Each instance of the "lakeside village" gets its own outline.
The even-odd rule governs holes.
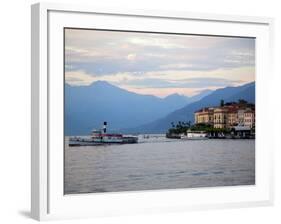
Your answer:
[[[166,138],[198,140],[203,140],[212,138],[217,139],[255,139],[255,105],[251,104],[244,100],[240,100],[237,102],[231,102],[225,103],[222,99],[219,107],[206,107],[199,110],[194,113],[195,118],[195,122],[192,126],[190,121],[186,122],[179,121],[176,125],[172,122],[171,127],[166,134]],[[109,144],[127,144],[138,143],[138,137],[136,136],[111,133],[107,133],[107,123],[106,120],[103,124],[103,128],[98,130],[93,130],[90,137],[69,137],[69,146],[91,146]],[[143,138],[149,138],[149,134],[148,136]]]
[[[220,106],[216,107],[206,107],[199,110],[194,113],[195,122],[192,126],[190,122],[185,122],[179,121],[177,124],[171,123],[172,127],[168,131],[166,134],[166,138],[187,139],[207,139],[211,138],[224,139],[255,139],[255,105],[241,99],[237,102],[229,102],[225,103],[221,99]]]

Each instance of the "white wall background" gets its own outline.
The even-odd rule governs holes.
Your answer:
[[[30,5],[37,1],[25,0],[7,0],[1,2],[0,15],[0,111],[0,223],[30,223],[35,222],[29,218],[30,198]],[[204,211],[197,211],[182,213],[127,217],[107,218],[92,220],[81,220],[63,221],[58,223],[120,223],[124,224],[129,223],[139,224],[146,223],[226,223],[230,224],[245,223],[281,223],[281,197],[279,189],[281,189],[281,177],[280,173],[281,167],[280,138],[281,132],[278,128],[281,124],[280,120],[281,108],[280,103],[281,83],[279,63],[280,59],[281,21],[281,8],[278,0],[232,0],[228,1],[222,0],[140,0],[136,1],[122,0],[105,0],[101,1],[95,0],[73,0],[65,1],[59,0],[55,2],[67,2],[83,4],[90,4],[100,6],[145,9],[179,10],[185,11],[230,14],[275,17],[276,21],[275,28],[275,87],[275,95],[276,107],[272,109],[272,116],[276,116],[276,121],[272,141],[275,141],[275,182],[276,194],[275,206],[270,207],[231,209]]]

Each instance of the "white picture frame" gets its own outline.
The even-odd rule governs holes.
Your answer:
[[[90,6],[39,3],[32,6],[32,123],[31,206],[31,213],[33,218],[39,220],[45,220],[65,218],[96,217],[105,216],[160,212],[184,211],[192,209],[200,209],[272,205],[273,201],[273,148],[270,133],[266,131],[270,129],[270,122],[271,118],[267,116],[271,83],[272,70],[273,26],[274,22],[272,18],[206,14],[199,13],[114,9],[103,9]],[[176,33],[189,33],[234,36],[249,36],[257,38],[256,55],[256,108],[257,112],[256,171],[256,186],[247,186],[187,189],[94,194],[88,194],[68,196],[63,195],[63,141],[58,138],[63,136],[63,115],[62,111],[63,95],[63,45],[62,27],[98,28],[102,29],[171,32]]]

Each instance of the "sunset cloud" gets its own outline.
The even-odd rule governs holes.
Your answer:
[[[145,94],[151,94],[161,96],[172,93],[178,93],[187,95],[191,95],[201,90],[208,89],[214,89],[229,86],[240,85],[255,80],[255,39],[251,38],[241,38],[191,35],[157,34],[134,32],[127,32],[69,29],[65,29],[65,79],[67,84],[74,85],[89,85],[95,81],[102,80],[107,81],[126,89],[132,91]]]

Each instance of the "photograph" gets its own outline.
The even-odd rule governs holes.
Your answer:
[[[121,30],[91,29],[64,27],[64,140],[64,179],[64,195],[72,194],[186,189],[193,188],[247,186],[256,184],[255,126],[255,67],[256,38],[244,36],[225,36],[188,33],[173,33]]]

